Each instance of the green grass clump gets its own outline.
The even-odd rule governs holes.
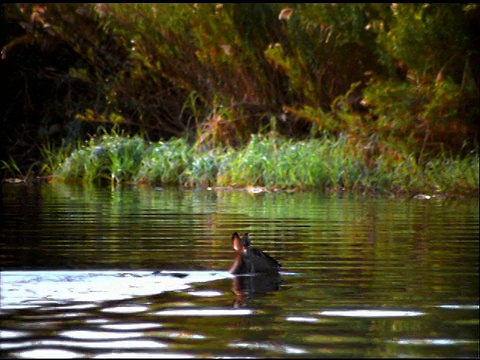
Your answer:
[[[454,158],[445,156],[445,155],[438,159],[433,160],[428,163],[425,170],[425,176],[427,180],[427,183],[434,187],[437,192],[443,192],[462,193],[470,191],[475,188],[478,192],[479,183],[480,165],[478,150],[477,152],[471,152],[468,157],[462,158],[458,156]]]
[[[332,188],[352,188],[360,181],[366,181],[365,164],[364,160],[348,147],[344,136],[336,140],[326,136],[321,139],[311,139],[304,141],[296,141],[275,137],[269,137],[263,138],[253,135],[247,147],[238,151],[224,168],[224,172],[219,179],[221,185],[227,185],[233,183],[243,186],[251,185],[285,188],[299,188],[304,189],[317,188],[321,189]]]
[[[140,136],[130,137],[125,137],[117,135],[110,135],[106,134],[98,138],[93,137],[84,145],[79,149],[75,151],[62,163],[55,170],[54,174],[56,178],[66,181],[80,181],[88,183],[94,183],[104,180],[108,180],[112,182],[128,182],[132,180],[134,175],[138,173],[145,152],[146,146],[144,141]]]
[[[226,161],[226,157],[222,150],[216,149],[218,150],[210,150],[200,153],[195,152],[190,163],[187,167],[182,175],[181,180],[184,185],[205,187],[208,186],[214,186],[218,184],[218,178],[220,170]]]
[[[169,185],[179,185],[184,179],[184,173],[192,160],[192,147],[182,138],[177,139],[173,139],[167,142],[161,141],[154,144],[150,145],[145,153],[140,165],[138,172],[134,177],[136,181],[147,183]]]
[[[211,149],[203,149],[189,144],[185,138],[173,138],[168,141],[148,143],[140,137],[125,137],[107,134],[92,139],[75,151],[55,169],[55,178],[62,181],[81,181],[87,183],[97,183],[105,180],[115,183],[145,183],[155,185],[199,187],[224,186],[261,186],[269,188],[296,189],[343,190],[355,192],[412,193],[466,193],[478,190],[479,178],[479,163],[478,150],[463,157],[443,154],[421,165],[413,155],[402,155],[383,144],[377,145],[387,150],[377,156],[369,155],[370,148],[357,144],[353,147],[351,138],[343,134],[337,137],[325,136],[319,139],[296,141],[272,135],[268,136],[252,135],[249,143],[241,149],[219,147]]]
[[[292,140],[275,137],[263,137],[252,135],[251,140],[245,148],[231,153],[229,161],[222,167],[223,172],[219,176],[219,185],[228,185],[232,183],[242,186],[252,185],[269,187],[292,188],[296,187],[307,188],[318,187],[323,188],[333,184],[332,178],[338,174],[332,174],[330,163],[339,161],[332,156],[334,151],[326,139],[322,140],[314,139],[303,142],[296,142]]]

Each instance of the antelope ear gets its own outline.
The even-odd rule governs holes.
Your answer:
[[[235,251],[239,251],[243,249],[243,242],[237,232],[235,232],[234,234],[233,232],[231,243],[232,241],[232,246]]]
[[[239,234],[237,233],[239,232],[234,232],[232,235],[232,243],[235,239],[236,240],[240,241],[241,239]]]
[[[243,238],[244,246],[246,247],[250,246],[250,241],[249,234],[247,233],[245,233]]]

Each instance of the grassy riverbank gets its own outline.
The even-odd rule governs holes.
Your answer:
[[[381,154],[371,153],[373,144],[353,146],[349,137],[342,135],[336,138],[326,136],[316,139],[297,141],[276,136],[264,136],[252,135],[250,142],[244,148],[220,147],[209,148],[190,144],[182,138],[150,143],[138,136],[125,136],[106,134],[92,139],[70,152],[54,151],[45,152],[44,167],[54,181],[69,182],[126,184],[131,183],[167,186],[208,187],[239,187],[258,186],[270,189],[283,189],[335,191],[339,190],[357,193],[390,193],[465,194],[478,193],[479,177],[479,159],[477,150],[463,157],[441,154],[422,163],[412,156],[406,156],[393,149],[387,149]]]
[[[480,4],[382,3],[256,4],[244,3],[118,4],[76,3],[21,4],[9,3],[0,6],[5,18],[5,42],[2,49],[6,110],[0,135],[0,179],[22,176],[27,179],[53,174],[65,180],[164,183],[194,186],[259,185],[271,187],[406,191],[459,191],[478,187],[478,175],[471,176],[463,167],[478,169],[477,153],[480,128]],[[122,133],[124,138],[104,136],[82,146],[77,144],[104,131]],[[181,140],[158,143],[159,139],[187,139],[189,145]]]

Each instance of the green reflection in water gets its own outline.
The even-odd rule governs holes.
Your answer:
[[[128,314],[134,324],[158,324],[151,337],[176,340],[170,351],[215,354],[219,356],[312,356],[384,357],[413,356],[476,356],[478,352],[478,306],[479,200],[414,200],[331,196],[313,192],[251,194],[244,191],[215,191],[129,187],[107,188],[46,184],[37,186],[3,185],[3,211],[6,225],[2,230],[2,264],[3,268],[115,269],[227,270],[234,256],[230,241],[232,231],[249,232],[255,245],[279,260],[285,269],[278,289],[254,296],[237,297],[234,292],[236,284],[229,279],[200,285],[183,292],[168,293],[137,300],[136,305],[144,309],[142,315]],[[349,311],[398,311],[426,314],[421,316],[381,317],[361,317],[323,316],[322,312]],[[167,334],[196,334],[199,338],[184,340]],[[102,311],[94,315],[100,318],[126,315]],[[232,307],[249,309],[231,316]],[[216,296],[197,296],[202,293]]]
[[[79,311],[77,307],[51,305],[51,313],[40,308],[18,310],[15,316],[3,316],[2,322],[11,336],[50,336],[80,331],[88,337],[89,331],[143,331],[141,340],[169,346],[163,349],[166,355],[289,357],[293,356],[396,357],[474,357],[478,355],[479,200],[406,200],[329,196],[315,192],[251,194],[243,191],[214,191],[128,187],[108,188],[45,184],[40,186],[3,185],[3,216],[6,221],[1,233],[2,266],[6,268],[113,269],[227,270],[233,258],[230,240],[233,231],[250,232],[253,244],[277,258],[284,267],[279,288],[260,293],[239,295],[235,292],[243,287],[230,278],[195,285],[182,291],[166,292],[121,302],[81,308],[81,316],[67,317]],[[79,348],[74,342],[82,340],[68,338],[76,354],[95,354],[94,348]],[[417,316],[404,316],[400,314],[421,314]],[[129,311],[108,311],[124,308]],[[118,347],[117,354],[126,350]]]

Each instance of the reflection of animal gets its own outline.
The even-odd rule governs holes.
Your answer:
[[[236,295],[236,299],[234,301],[234,307],[241,307],[248,306],[251,299],[262,297],[267,293],[280,290],[281,276],[279,272],[267,272],[263,273],[258,273],[253,276],[235,276],[232,281],[232,292]]]
[[[250,246],[250,240],[247,232],[245,233],[242,240],[236,231],[232,236],[232,246],[236,252],[236,256],[234,262],[229,270],[230,273],[235,274],[246,274],[272,272],[278,272],[281,267],[281,264],[269,255],[260,250]]]

